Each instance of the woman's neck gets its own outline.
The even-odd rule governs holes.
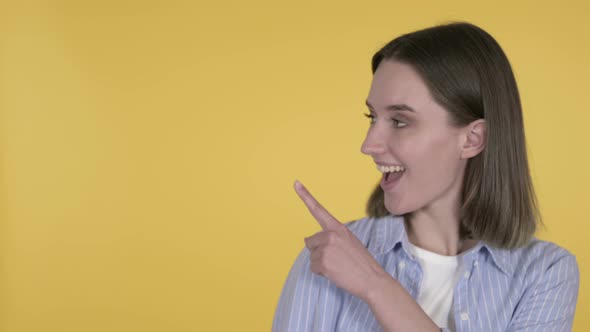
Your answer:
[[[454,256],[466,251],[476,245],[478,241],[471,239],[460,239],[460,226],[458,216],[448,215],[445,216],[441,215],[436,216],[431,214],[420,212],[405,215],[404,220],[405,226],[409,241],[416,246],[435,253],[448,256]]]

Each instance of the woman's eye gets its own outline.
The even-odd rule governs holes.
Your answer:
[[[401,128],[406,126],[407,124],[394,118],[392,118],[393,123],[394,121],[394,126],[397,128]]]
[[[401,128],[406,126],[407,124],[404,122],[393,118],[391,119],[394,124],[394,127],[397,128]],[[374,115],[369,113],[365,113],[364,115],[368,118],[370,118],[371,119],[370,124],[374,124],[376,120]]]
[[[370,122],[370,124],[374,124],[375,122],[375,118],[372,114],[366,113],[363,115],[366,116],[366,117],[371,119]]]

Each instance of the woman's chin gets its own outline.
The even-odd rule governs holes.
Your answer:
[[[400,216],[413,212],[412,208],[407,206],[403,204],[398,200],[392,200],[391,197],[387,197],[387,193],[384,198],[384,205],[387,211],[392,215]]]
[[[385,200],[384,204],[387,211],[392,215],[401,215],[405,213],[405,211],[398,205],[397,205],[390,203],[389,204],[387,200]]]

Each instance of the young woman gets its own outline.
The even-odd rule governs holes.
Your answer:
[[[300,183],[296,182],[295,189],[323,230],[305,240],[306,246],[295,261],[284,286],[273,321],[274,331],[571,331],[579,285],[579,271],[575,256],[555,244],[537,239],[533,235],[540,218],[528,166],[521,107],[518,90],[509,62],[497,42],[482,29],[467,23],[453,23],[405,34],[391,41],[374,55],[372,61],[373,79],[366,103],[369,110],[370,126],[361,150],[372,158],[382,175],[381,181],[370,197],[367,207],[368,217],[345,224],[340,223],[323,208]]]

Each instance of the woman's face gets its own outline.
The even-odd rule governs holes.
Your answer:
[[[447,111],[435,102],[423,80],[411,66],[397,61],[385,60],[380,63],[374,75],[367,101],[369,111],[373,117],[364,142],[360,151],[371,156],[378,165],[399,165],[405,168],[400,177],[391,188],[384,189],[385,206],[391,214],[400,215],[418,210],[431,211],[445,211],[450,208],[455,212],[460,203],[460,194],[466,159],[461,158],[461,149],[463,143],[461,128],[452,127],[449,123]]]

